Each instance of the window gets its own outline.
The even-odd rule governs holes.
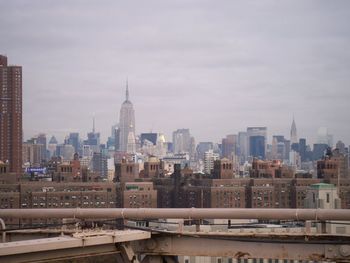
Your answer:
[[[330,194],[328,192],[326,195],[326,200],[327,198],[326,202],[329,203],[330,201]]]

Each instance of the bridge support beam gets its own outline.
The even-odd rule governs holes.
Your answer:
[[[332,244],[332,242],[316,242],[286,240],[274,241],[273,239],[257,240],[253,238],[240,240],[236,238],[220,238],[216,237],[208,238],[203,237],[179,236],[154,236],[149,240],[145,240],[136,242],[135,253],[143,254],[153,256],[157,255],[168,256],[197,256],[220,257],[229,257],[239,259],[246,259],[253,258],[302,260],[308,260],[317,262],[330,260],[334,261],[345,260],[350,260],[350,249],[350,245],[346,244]]]

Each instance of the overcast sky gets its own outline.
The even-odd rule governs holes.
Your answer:
[[[87,1],[34,1],[0,0],[0,53],[8,56],[10,64],[23,65],[23,101],[24,135],[26,139],[40,132],[53,135],[62,140],[68,132],[79,131],[83,138],[92,128],[92,115],[96,115],[96,129],[101,132],[103,140],[109,136],[111,127],[118,120],[120,107],[125,95],[125,80],[129,79],[130,97],[135,109],[137,133],[153,131],[166,133],[167,140],[176,128],[189,128],[197,141],[218,141],[226,135],[245,130],[247,126],[267,126],[269,135],[278,134],[288,136],[294,114],[299,135],[313,142],[319,127],[326,126],[335,138],[350,144],[350,1],[307,1],[303,0],[277,1],[208,1],[202,0],[150,1]]]

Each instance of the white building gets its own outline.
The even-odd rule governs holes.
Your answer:
[[[220,157],[218,153],[214,153],[214,151],[212,150],[208,150],[210,151],[205,152],[204,157],[204,171],[206,174],[210,174],[212,169],[214,168],[214,161],[219,159]]]
[[[337,187],[332,184],[318,183],[319,184],[314,184],[309,187],[306,194],[305,203],[305,208],[320,209],[341,209],[341,201],[338,195],[338,191]],[[317,223],[316,228],[317,228],[317,232],[321,233],[334,234],[350,234],[350,226],[348,222],[334,221],[326,221],[328,222]]]

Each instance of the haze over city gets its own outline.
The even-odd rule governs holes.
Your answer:
[[[0,0],[0,262],[209,263],[241,263],[350,262],[350,124],[348,115],[350,94],[350,1],[258,0],[216,1],[200,0],[150,1],[82,0]]]
[[[96,116],[96,130],[100,131],[105,140],[110,134],[111,126],[118,121],[120,108],[125,96],[125,81],[129,80],[130,97],[135,107],[136,133],[153,131],[166,133],[166,139],[171,140],[171,133],[178,128],[189,128],[197,141],[218,141],[226,135],[243,130],[248,126],[268,126],[269,139],[274,134],[289,135],[290,126],[294,115],[297,124],[299,136],[315,142],[318,127],[327,126],[336,141],[350,142],[350,127],[347,116],[350,94],[349,84],[350,78],[350,29],[348,25],[350,6],[349,1],[337,1],[337,6],[328,1],[248,1],[175,1],[120,2],[112,1],[1,1],[0,6],[0,45],[2,53],[11,58],[9,63],[23,65],[23,102],[24,140],[41,132],[58,137],[61,141],[69,132],[78,131],[83,136],[92,129],[92,115]]]

